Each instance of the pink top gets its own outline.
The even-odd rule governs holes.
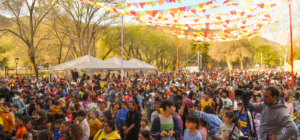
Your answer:
[[[293,105],[294,104],[285,102],[285,106],[288,108],[286,110],[289,115],[293,115],[294,113]]]
[[[209,140],[207,138],[208,132],[206,127],[201,127],[197,129],[199,130],[198,131],[201,135],[203,140]]]
[[[183,122],[181,118],[177,113],[175,116],[177,119],[179,123],[179,126],[180,124],[182,131],[183,129]],[[182,140],[183,138],[181,134],[178,138],[178,140]]]

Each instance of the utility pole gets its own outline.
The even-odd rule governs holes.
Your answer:
[[[261,72],[262,70],[262,65],[263,61],[262,63],[263,58],[262,57],[262,52],[261,55]]]

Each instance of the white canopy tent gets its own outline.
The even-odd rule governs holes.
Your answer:
[[[133,58],[135,59],[132,59],[128,61],[127,62],[132,64],[140,66],[142,68],[140,70],[144,71],[149,70],[156,70],[157,72],[158,68],[154,66],[144,62],[140,60]]]
[[[110,64],[111,65],[112,65],[114,66],[106,69],[109,70],[121,70],[121,59],[117,57],[113,57],[113,58],[108,59],[103,62]],[[142,67],[135,64],[130,63],[124,60],[123,61],[123,69],[124,71],[131,70],[141,70],[142,68]]]
[[[73,70],[75,69],[85,71],[91,75],[95,73],[94,72],[102,70],[109,70],[106,68],[114,67],[114,65],[107,63],[99,59],[89,55],[85,55],[85,56],[69,61],[62,64],[60,64],[50,68],[50,73],[55,70]]]

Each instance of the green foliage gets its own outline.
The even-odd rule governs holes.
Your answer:
[[[255,58],[256,62],[260,64],[261,62],[261,54],[262,52],[263,62],[262,60],[263,65],[269,65],[274,66],[278,65],[279,59],[280,59],[280,55],[276,49],[275,48],[268,45],[261,45],[255,52]]]

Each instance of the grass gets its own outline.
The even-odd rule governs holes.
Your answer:
[[[17,72],[19,76],[27,76],[36,75],[32,73],[34,72],[33,71],[25,70],[18,70]],[[44,76],[49,76],[48,73],[49,70],[38,70],[39,77]],[[16,71],[14,70],[9,70],[8,73],[9,76],[16,76]],[[0,71],[0,77],[6,76],[5,75],[4,71]]]

